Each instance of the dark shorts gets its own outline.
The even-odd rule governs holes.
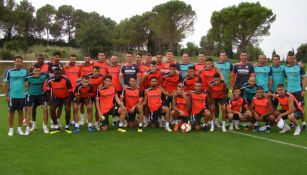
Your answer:
[[[8,102],[9,112],[15,112],[16,110],[19,111],[23,111],[25,106],[25,98],[11,98],[9,104]]]
[[[227,101],[226,98],[213,98],[214,104],[217,105],[217,104],[224,105],[226,102]]]
[[[184,123],[191,123],[190,118],[189,116],[180,116],[178,119],[182,121]]]
[[[41,94],[42,95],[27,95],[26,98],[26,105],[27,107],[34,106],[47,105],[47,103],[45,95]]]
[[[105,118],[105,120],[101,121],[100,120],[101,126],[108,126],[109,124],[109,115],[118,115],[118,108],[115,106],[113,106],[108,112],[104,113],[103,114]]]
[[[278,107],[278,105],[279,103],[277,98],[272,98],[272,103],[273,107],[276,107],[274,108]]]
[[[157,124],[158,124],[158,117],[163,115],[163,107],[160,107],[159,109],[155,111],[150,113],[150,119],[152,123]]]
[[[301,96],[302,91],[298,91],[298,92],[291,93],[301,105],[303,108],[304,106],[304,97]]]
[[[170,107],[170,106],[172,102],[172,96],[168,96],[164,95],[162,96],[163,106],[165,106]]]
[[[302,118],[303,114],[301,111],[296,111],[293,113],[296,119],[298,120]],[[287,112],[284,110],[277,110],[281,113]],[[285,120],[289,119],[288,118],[288,116],[281,117]]]
[[[204,115],[205,110],[209,110],[208,109],[205,109],[201,110],[198,114],[194,115],[192,113],[192,120],[194,127],[196,125],[200,125],[201,123],[201,118],[205,116]]]
[[[271,115],[266,115],[262,117],[262,120],[265,122],[270,121],[268,120],[270,116]]]
[[[137,111],[135,109],[135,111],[131,113],[129,112],[127,112],[126,116],[127,122],[134,122],[135,120]]]
[[[240,120],[240,118],[238,114],[233,114],[233,120]]]
[[[67,98],[52,98],[50,101],[51,106],[52,104],[59,105],[63,105],[65,103],[70,103],[71,101],[70,97],[65,97]]]
[[[73,98],[73,102],[78,104],[82,104],[80,103],[85,104],[85,102],[87,98],[79,98],[79,100],[78,100],[75,98]]]

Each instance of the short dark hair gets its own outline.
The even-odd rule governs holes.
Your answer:
[[[18,55],[19,56],[15,56],[14,59],[15,62],[18,58],[19,59],[23,60],[23,57]]]
[[[137,55],[142,57],[142,53],[137,53]]]
[[[244,53],[248,53],[247,49],[244,48],[240,50],[240,54]]]
[[[242,89],[238,86],[235,86],[233,89],[233,91],[238,90],[242,91],[240,90]]]
[[[256,91],[261,90],[263,90],[263,87],[261,86],[257,86]]]
[[[213,59],[210,57],[208,57],[205,61],[205,62],[209,61],[213,62]]]
[[[92,67],[96,70],[100,70],[100,68],[101,67],[97,66]]]
[[[152,56],[152,54],[151,53],[147,53],[146,56]]]
[[[275,87],[280,88],[284,88],[284,85],[283,84],[279,84]]]
[[[77,59],[77,55],[75,54],[71,54],[70,57],[76,57]]]
[[[57,51],[55,52],[54,52],[53,56],[60,55],[58,56],[62,56],[61,52]]]
[[[213,78],[220,78],[221,77],[219,73],[215,73],[213,76]]]
[[[150,82],[152,79],[157,79],[155,80],[159,79],[155,76],[154,76],[150,78]]]
[[[169,68],[176,68],[177,70],[177,65],[173,63],[172,62],[169,66]]]
[[[274,54],[273,57],[273,58],[276,57],[280,59],[280,56],[278,54]]]
[[[195,66],[193,65],[194,66],[190,66],[189,65],[188,70],[195,70]]]
[[[160,52],[155,55],[162,55],[163,57],[163,53],[161,52]]]
[[[289,51],[287,55],[288,56],[294,56],[294,51]]]
[[[199,51],[199,56],[201,54],[205,55],[205,54],[202,50],[200,53]]]
[[[167,52],[172,52],[173,54],[173,50],[169,49],[168,48]]]
[[[130,54],[133,55],[131,51],[127,51],[126,54]]]
[[[223,49],[219,52],[222,53],[226,53],[226,50]]]
[[[45,59],[44,55],[42,54],[38,54],[37,59]]]
[[[82,79],[84,79],[88,80],[89,78],[89,76],[88,75],[84,75],[83,74]]]
[[[153,60],[152,62],[151,60],[151,65],[157,65],[157,61]]]
[[[62,69],[58,67],[57,67],[52,71],[56,72],[57,71],[62,72]]]
[[[112,80],[112,76],[110,74],[106,74],[103,79],[104,82],[106,79],[108,79]]]
[[[37,63],[33,65],[33,68],[37,68],[41,69],[41,66]]]

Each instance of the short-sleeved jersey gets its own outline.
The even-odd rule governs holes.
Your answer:
[[[58,68],[62,70],[63,70],[63,65],[60,63],[50,62],[46,63],[48,64],[48,70],[49,76],[53,76],[54,70]]]
[[[67,66],[65,66],[63,70],[64,70],[64,74],[71,82],[73,90],[74,89],[75,89],[77,82],[78,78],[80,77],[79,75],[80,71],[80,67],[77,65],[72,65],[74,66],[69,65]]]
[[[236,76],[235,80],[234,87],[240,87],[245,83],[247,83],[250,76],[254,75],[254,67],[249,63],[243,65],[242,63],[238,63],[234,65],[233,72]]]
[[[163,85],[162,84],[162,74],[160,70],[155,70],[157,71],[153,72],[150,70],[145,73],[147,73],[147,77],[145,79],[143,83],[144,88],[146,89],[150,87],[150,79],[153,77],[157,77],[157,84],[158,82],[157,86]]]
[[[215,65],[221,72],[224,78],[224,81],[227,86],[228,88],[229,86],[230,78],[230,74],[233,70],[233,65],[228,61],[223,62],[223,63],[219,61],[215,63]]]
[[[109,65],[107,61],[102,62],[100,61],[94,61],[93,64],[94,67],[97,66],[99,67],[99,72],[102,76],[103,75],[107,74],[108,70],[108,67]]]
[[[255,97],[253,98],[254,108],[256,109],[254,109],[257,114],[262,115],[267,114],[269,111],[269,99],[265,97],[261,99],[259,99]]]
[[[209,90],[212,94],[212,97],[215,98],[225,98],[226,96],[226,91],[225,93],[226,85],[222,80],[218,85],[213,82],[211,82],[209,86]]]
[[[195,72],[197,72],[204,69],[205,68],[205,64],[203,63],[198,63],[194,65],[195,67]]]
[[[163,76],[163,79],[162,86],[167,92],[172,93],[176,90],[177,86],[181,81],[181,77],[179,75],[175,74],[176,75],[170,75],[168,72],[167,74]]]
[[[8,83],[8,94],[10,98],[25,98],[25,88],[24,84],[28,73],[26,69],[22,69],[10,68],[6,71],[5,76],[3,81],[7,83]]]
[[[80,83],[78,83],[75,88],[74,93],[75,98],[77,96],[78,96],[82,99],[89,98],[87,97],[91,97],[93,89],[92,85],[90,84],[87,86],[82,86],[82,84]]]
[[[278,83],[279,84],[283,84],[285,86],[286,83],[285,82],[286,77],[285,76],[285,67],[284,65],[280,65],[278,66],[271,66],[272,74],[272,91],[275,92],[276,92],[277,88]]]
[[[161,106],[162,108],[162,102],[161,98],[162,92],[160,88],[150,88],[145,91],[145,92],[147,95],[147,102],[150,112],[154,112],[158,110]]]
[[[28,83],[28,87],[27,94],[30,95],[37,95],[44,94],[43,85],[44,87],[44,82],[49,78],[48,74],[44,73],[40,73],[42,74],[38,77],[36,77],[32,74],[30,74],[30,75],[26,77],[26,79]]]
[[[245,100],[241,97],[237,98],[239,99],[232,98],[234,99],[230,99],[227,103],[227,106],[230,107],[231,110],[238,112],[240,112],[243,108],[244,107],[246,106]]]
[[[184,112],[184,116],[181,117],[188,117],[189,115],[187,103],[189,103],[186,101],[188,100],[183,97],[178,95],[177,94],[175,98],[176,104],[176,108],[177,108],[182,111]]]
[[[72,89],[71,83],[69,79],[65,77],[60,77],[62,78],[49,78],[47,81],[47,90],[50,90],[51,97],[59,98],[60,99],[67,98],[73,90]]]
[[[209,70],[205,68],[205,69],[202,70],[199,76],[201,77],[202,84],[202,88],[207,91],[209,90],[209,85],[210,83],[213,79],[214,74],[218,72],[215,70],[217,69],[213,68]]]
[[[133,89],[129,87],[122,89],[121,98],[125,99],[124,100],[125,106],[127,110],[127,112],[130,112],[131,108],[136,105],[141,101],[142,101],[143,97],[143,95],[139,88],[137,88]]]
[[[116,93],[114,86],[111,86],[108,88],[103,87],[97,90],[96,98],[97,96],[99,99],[99,103],[100,103],[99,107],[102,114],[105,114],[109,112],[112,108],[114,106],[113,101],[115,97]]]
[[[79,72],[80,77],[84,76],[85,75],[89,75],[93,73],[93,65],[91,64],[84,64],[80,66],[80,74]]]
[[[182,77],[186,77],[188,68],[189,67],[194,65],[190,63],[184,64],[186,63],[181,63],[179,64],[179,68],[181,76]]]
[[[89,75],[90,83],[92,86],[92,90],[93,88],[92,93],[92,97],[95,97],[96,95],[97,90],[99,85],[102,84],[103,80],[103,76],[99,74],[97,75],[91,74]]]
[[[195,73],[195,76],[193,78],[189,77],[184,78],[183,80],[184,90],[186,91],[190,91],[194,90],[195,83],[199,83],[200,82],[201,84],[201,78],[197,75]]]
[[[119,65],[109,65],[107,68],[107,73],[111,75],[112,77],[112,84],[116,89],[117,91],[121,91],[122,89],[120,82],[120,78],[119,77],[121,69],[121,66]]]
[[[49,67],[47,63],[43,63],[41,67],[41,72],[48,73]]]
[[[194,115],[196,115],[200,113],[203,109],[207,108],[206,99],[208,98],[208,94],[203,91],[199,93],[200,92],[192,91],[190,92],[191,100],[191,105],[192,111],[190,112]]]
[[[289,93],[287,93],[284,97],[276,96],[275,97],[278,101],[278,102],[283,110],[287,111],[288,109],[289,111],[289,98],[291,97],[293,101],[294,105],[295,111],[299,111],[304,112],[304,110],[301,105],[293,95]]]
[[[169,61],[162,63],[162,70],[166,73],[170,72],[169,71],[170,64],[175,64],[177,68],[178,71],[179,69],[179,65],[176,60],[174,60],[170,62]]]
[[[254,68],[255,75],[256,81],[257,86],[259,86],[263,88],[265,92],[268,92],[269,90],[269,79],[272,78],[272,71],[270,66],[264,65],[266,66],[255,65]]]
[[[256,93],[257,86],[256,85],[254,86],[249,86],[248,83],[246,83],[242,85],[241,90],[241,96],[245,99],[247,103],[251,103],[253,98],[255,97]]]
[[[296,92],[298,92],[302,90],[301,79],[301,78],[305,76],[305,72],[303,68],[296,64],[293,66],[289,66],[289,65],[285,67],[285,74],[287,78],[287,91],[291,93]]]
[[[123,76],[124,81],[124,85],[129,85],[130,78],[133,77],[134,77],[136,80],[139,75],[140,77],[140,71],[139,67],[135,64],[127,65],[129,64],[124,64],[121,68],[120,74]]]

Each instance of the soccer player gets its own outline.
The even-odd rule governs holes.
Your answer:
[[[61,70],[63,69],[63,65],[60,63],[61,59],[61,53],[59,52],[55,52],[53,56],[54,56],[53,60],[47,63],[48,65],[48,67],[49,71],[48,69],[49,76],[51,79],[54,75],[52,74],[54,74],[54,70],[57,69],[61,69]]]
[[[233,91],[233,97],[231,98],[230,99],[227,104],[227,117],[230,123],[229,128],[229,130],[233,131],[234,125],[233,120],[237,120],[241,121],[248,122],[251,120],[252,115],[246,104],[244,99],[240,96],[241,90],[239,87],[236,87]],[[249,110],[244,110],[242,109],[246,108]],[[238,125],[235,129],[239,129]],[[249,128],[249,125],[247,125],[246,128]]]
[[[240,62],[234,65],[233,70],[231,76],[230,84],[229,89],[233,89],[233,87],[241,87],[243,84],[247,82],[250,76],[254,76],[254,67],[247,61],[248,55],[246,50],[242,50],[240,53]]]
[[[181,81],[181,77],[177,72],[177,65],[175,64],[170,64],[168,73],[163,76],[162,85],[163,89],[169,93],[170,95],[171,96],[165,95],[163,97],[163,105],[170,107],[170,103],[172,102],[172,96],[173,94],[176,90],[177,86]]]
[[[177,85],[177,89],[174,95],[173,94],[172,110],[170,114],[171,116],[175,121],[174,133],[175,132],[177,132],[182,123],[190,123],[189,108],[190,110],[190,99],[185,93],[183,83],[182,85],[181,83]],[[181,123],[179,123],[179,120],[181,120]]]
[[[224,81],[228,88],[229,86],[230,76],[230,72],[232,72],[233,68],[233,66],[227,59],[226,51],[224,50],[222,50],[221,52],[220,50],[219,61],[215,63],[215,65],[221,72],[224,78]]]
[[[262,121],[270,123],[267,126],[265,131],[268,133],[270,132],[272,124],[274,123],[274,111],[271,100],[267,97],[264,96],[264,91],[262,87],[257,87],[256,93],[256,97],[253,98],[251,106],[251,110],[253,117],[256,121]],[[255,131],[257,131],[259,130],[259,126],[257,122],[255,124],[254,122]]]
[[[111,75],[112,77],[112,84],[116,89],[119,92],[123,91],[122,90],[122,88],[120,82],[120,73],[121,67],[118,63],[118,57],[114,55],[112,55],[111,58],[111,62],[107,68],[107,73]]]
[[[179,70],[179,66],[176,60],[174,60],[173,50],[172,52],[172,50],[168,50],[166,54],[167,60],[167,61],[162,64],[162,68],[161,70],[162,74],[164,74],[168,73],[170,65],[171,64],[175,64],[177,68],[177,70]]]
[[[241,88],[241,95],[244,99],[247,105],[250,107],[253,99],[255,97],[257,88],[256,81],[255,77],[253,76],[249,78],[248,82],[243,84]]]
[[[205,66],[206,65],[204,69],[203,69],[196,73],[201,77],[202,84],[202,88],[207,91],[209,90],[209,85],[212,80],[213,82],[213,77],[216,73],[221,74],[219,69],[215,67],[214,66],[212,58],[207,58],[205,62]],[[222,74],[221,76],[222,80],[223,80]]]
[[[84,65],[83,63],[80,67],[80,77],[83,77],[83,75],[88,75],[92,73],[93,71],[93,65],[91,63],[92,58],[88,55],[87,54],[84,58]]]
[[[69,59],[69,63],[68,65],[64,67],[63,72],[64,70],[64,75],[70,80],[72,87],[72,89],[75,89],[77,83],[77,79],[78,80],[80,76],[79,77],[80,71],[80,67],[76,64],[77,58],[78,57],[74,54],[72,54]]]
[[[206,93],[206,91],[202,90],[202,87],[201,82],[196,82],[193,91],[190,91],[191,105],[191,109],[192,119],[194,127],[196,130],[200,130],[201,128],[201,118],[204,117],[204,131],[208,131],[208,127],[207,124],[209,120],[210,117],[212,116],[210,111],[209,106],[211,103],[210,99],[209,94]],[[213,118],[210,119],[213,120]]]
[[[62,75],[62,71],[60,68],[56,68],[55,70],[54,68],[54,76],[53,78],[49,78],[47,82],[47,94],[51,100],[50,103],[50,112],[51,116],[54,126],[54,130],[49,133],[51,134],[55,134],[60,132],[60,129],[58,123],[57,116],[56,112],[58,108],[64,105],[65,109],[65,122],[66,120],[65,132],[70,134],[71,132],[69,128],[70,124],[71,112],[71,98],[69,98],[73,95],[71,93],[73,92],[70,80]]]
[[[204,69],[205,65],[205,59],[206,61],[205,53],[204,52],[200,52],[198,55],[198,63],[195,64],[195,72],[199,72],[200,70]]]
[[[214,124],[218,126],[219,126],[218,121],[219,113],[216,111],[219,111],[219,106],[221,106],[222,114],[222,131],[225,132],[226,132],[226,128],[225,124],[226,118],[226,108],[225,104],[227,95],[227,89],[226,84],[222,81],[219,73],[215,73],[213,77],[213,81],[210,83],[209,88],[209,92],[212,98],[211,110],[214,117],[212,117],[214,120],[215,121],[211,120],[211,124],[210,131],[214,131]]]
[[[143,107],[141,104],[143,99],[143,95],[139,88],[137,88],[136,83],[136,79],[133,77],[131,77],[130,80],[130,86],[123,89],[121,96],[121,100],[123,104],[124,103],[127,110],[127,116],[128,126],[131,128],[135,126],[135,123],[136,113],[138,113],[138,132],[143,132],[143,117],[144,119]]]
[[[97,58],[98,56],[98,60],[93,62],[93,66],[98,66],[99,68],[100,74],[103,75],[107,74],[107,71],[109,63],[108,63],[106,59],[105,54],[104,52],[99,52]]]
[[[95,130],[92,125],[92,116],[93,118],[92,111],[92,104],[91,97],[93,89],[92,85],[90,83],[89,76],[87,75],[83,75],[81,79],[81,83],[80,81],[75,88],[74,92],[73,107],[73,113],[75,128],[73,131],[73,133],[78,133],[80,132],[78,120],[78,112],[79,106],[82,102],[87,109],[88,125],[88,131],[90,132],[94,132]]]
[[[264,54],[260,54],[258,58],[258,65],[257,63],[254,67],[254,69],[256,80],[256,85],[259,86],[263,87],[264,91],[267,93],[272,91],[272,71],[270,66],[266,65],[266,57]]]
[[[8,101],[9,111],[9,127],[8,136],[13,136],[14,132],[13,130],[14,124],[14,116],[16,109],[18,113],[18,124],[17,133],[20,135],[24,135],[24,133],[22,130],[23,115],[23,111],[25,106],[25,98],[24,87],[25,79],[27,75],[27,70],[22,68],[23,61],[23,57],[17,55],[14,59],[14,67],[7,70],[5,74],[4,80],[4,87],[6,99],[7,103]]]
[[[276,93],[277,89],[277,85],[281,84],[285,86],[286,85],[285,78],[286,80],[285,73],[285,65],[282,65],[280,62],[280,56],[276,54],[274,56],[273,54],[271,70],[272,70],[272,93]],[[278,102],[276,98],[273,98],[272,101],[273,107],[276,109],[278,105]]]
[[[160,71],[163,67],[162,68],[163,64],[162,62],[163,60],[163,54],[162,53],[158,53],[156,56],[156,60],[158,69],[160,69]]]
[[[45,134],[49,134],[49,130],[47,126],[48,124],[48,120],[47,109],[48,111],[46,100],[43,89],[44,83],[48,78],[48,74],[41,72],[41,67],[38,63],[33,66],[33,73],[26,77],[26,79],[28,83],[28,87],[26,99],[26,121],[27,129],[26,127],[25,135],[29,135],[31,130],[33,132],[36,127],[36,121],[32,121],[32,127],[30,130],[30,118],[32,110],[33,105],[41,106],[42,107],[43,115],[43,130]]]
[[[158,124],[158,118],[159,116],[164,114],[165,116],[166,123],[165,128],[167,131],[172,132],[169,125],[170,120],[169,111],[169,107],[166,106],[162,104],[162,93],[168,96],[170,96],[170,94],[164,90],[164,89],[157,86],[157,77],[151,77],[150,82],[151,86],[150,88],[145,90],[144,99],[142,103],[142,107],[143,106],[147,104],[150,112],[151,112],[150,118],[152,123],[151,122],[151,127],[155,128]]]
[[[300,104],[303,109],[304,107],[304,99],[307,81],[307,80],[304,69],[297,64],[296,65],[296,61],[294,53],[291,51],[290,51],[287,56],[287,61],[288,65],[285,68],[285,72],[287,80],[287,92],[291,93],[298,101]],[[305,130],[306,128],[305,116],[303,115],[301,119],[302,121],[302,129]]]
[[[303,109],[293,95],[289,93],[286,93],[285,89],[283,84],[279,84],[278,86],[277,84],[277,95],[273,96],[276,98],[282,109],[280,110],[276,110],[275,113],[276,120],[274,120],[278,123],[281,119],[282,121],[288,119],[289,119],[292,124],[296,127],[295,130],[294,134],[295,136],[300,134],[301,130],[301,129],[296,119],[297,119],[301,118],[304,114],[303,115],[304,110]],[[284,127],[282,128],[283,130],[279,133],[284,133],[290,130],[290,127],[285,123],[284,122]]]
[[[129,81],[131,77],[133,77],[137,79],[137,86],[141,85],[140,84],[140,69],[137,65],[133,63],[133,56],[131,52],[127,52],[126,55],[126,62],[121,68],[120,75],[120,79],[121,87],[128,86],[129,86]]]
[[[124,122],[126,115],[126,108],[119,98],[115,88],[112,84],[112,76],[108,74],[104,76],[103,81],[103,85],[98,87],[97,93],[96,96],[96,105],[98,112],[99,117],[100,115],[101,129],[102,131],[106,131],[108,130],[109,122],[109,115],[115,114],[115,113],[120,115],[119,118],[120,121],[118,127],[118,132],[126,132],[125,128],[124,130],[123,128]],[[115,99],[116,103],[120,106],[117,110],[113,102]]]
[[[194,66],[190,66],[189,68],[188,66],[187,76],[183,79],[183,83],[185,92],[187,92],[193,90],[194,90],[195,83],[200,82],[201,82],[201,78],[196,74],[195,73],[195,68]]]
[[[194,65],[189,62],[190,57],[189,59],[189,54],[187,53],[183,53],[182,57],[182,61],[179,65],[179,69],[180,71],[181,77],[186,77],[188,69],[191,65],[192,66]]]
[[[151,62],[150,66],[150,70],[146,71],[143,76],[142,79],[142,83],[145,88],[146,89],[150,87],[150,78],[154,76],[158,78],[158,86],[161,86],[162,84],[162,74],[160,70],[159,70],[157,66],[157,62],[155,60]]]

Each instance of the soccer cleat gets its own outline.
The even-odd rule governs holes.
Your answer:
[[[126,128],[127,128],[128,124],[127,120],[125,120],[123,127]]]
[[[49,134],[49,129],[47,127],[43,129],[43,131],[45,134]]]
[[[77,127],[71,132],[74,133],[79,133],[80,131],[79,127]]]
[[[236,130],[239,130],[241,128],[239,126],[240,122],[239,121],[235,121],[235,125],[234,125]]]
[[[118,128],[117,131],[119,132],[126,133],[126,130],[121,128]]]
[[[89,126],[91,127],[88,127],[88,132],[90,132],[91,133],[96,131],[94,127],[93,126]]]
[[[171,132],[172,132],[172,129],[168,126],[166,126],[165,129],[166,131]]]
[[[31,128],[30,130],[32,133],[35,129],[36,131],[36,125],[37,124],[33,123]]]
[[[55,125],[52,123],[51,122],[50,127],[51,129],[55,129]]]
[[[69,128],[65,128],[65,132],[69,134],[73,133],[72,132]]]
[[[99,123],[95,123],[95,129],[98,131],[100,131]]]
[[[177,132],[179,128],[179,124],[175,124],[174,129],[174,130],[172,131]]]
[[[61,131],[59,129],[55,129],[49,133],[52,135],[59,133]]]
[[[24,135],[28,136],[30,133],[30,128],[27,128],[24,134]]]
[[[247,124],[244,128],[245,131],[249,131],[251,127],[249,127],[251,126]]]
[[[293,135],[296,136],[300,135],[301,129],[298,125],[295,129],[295,131]]]
[[[214,123],[215,127],[220,128],[221,128],[221,127],[218,122],[219,121],[215,121]]]
[[[17,130],[17,134],[20,135],[24,135],[24,132],[20,129],[21,130]]]
[[[208,132],[209,130],[210,129],[206,126],[208,125],[204,125],[203,130],[204,132]]]
[[[253,133],[254,132],[258,132],[259,130],[259,125],[254,125]]]
[[[79,125],[84,125],[85,124],[84,119],[84,117],[80,117],[80,120]]]
[[[210,132],[213,132],[214,130],[214,125],[211,125],[210,130]]]
[[[9,130],[8,132],[8,136],[13,136],[14,132],[13,130]]]
[[[226,126],[224,125],[222,125],[222,132],[226,132],[227,130],[226,131]]]
[[[233,125],[234,125],[232,121],[229,125],[229,130],[232,131],[233,131]]]
[[[263,132],[267,130],[267,125],[265,125],[261,127],[260,126],[259,131]]]
[[[283,130],[278,133],[282,133],[281,134],[285,133],[291,129],[289,126],[290,125],[285,124]]]
[[[306,124],[303,124],[302,126],[302,130],[306,130],[307,129]]]
[[[266,133],[270,133],[271,129],[271,127],[269,126],[267,126],[265,131]]]
[[[143,129],[142,128],[138,128],[137,131],[137,132],[142,133],[143,131]]]

